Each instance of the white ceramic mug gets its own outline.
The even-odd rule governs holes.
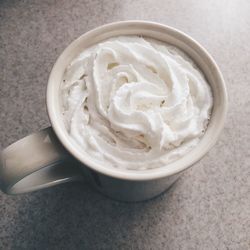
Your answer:
[[[1,154],[0,173],[0,186],[3,191],[9,194],[14,194],[32,191],[62,183],[75,180],[86,180],[93,185],[96,189],[113,198],[128,201],[139,201],[149,199],[159,194],[165,190],[179,177],[180,173],[188,168],[203,157],[215,143],[223,127],[227,109],[227,94],[225,84],[221,72],[213,59],[201,45],[185,34],[173,28],[157,23],[142,21],[126,21],[112,23],[99,27],[84,34],[74,41],[65,49],[56,62],[50,74],[47,90],[47,109],[52,126],[35,134],[30,135],[5,148]],[[190,56],[203,72],[212,89],[213,95],[213,108],[211,118],[206,132],[197,146],[190,152],[179,159],[167,165],[159,168],[139,171],[110,168],[96,163],[91,160],[90,156],[80,150],[70,138],[65,128],[60,110],[59,91],[61,80],[66,67],[78,54],[88,47],[110,37],[120,35],[139,35],[154,38],[175,46],[179,48]]]

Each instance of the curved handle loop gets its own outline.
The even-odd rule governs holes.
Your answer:
[[[79,163],[66,151],[58,140],[51,127],[50,127],[28,136],[14,143],[3,150],[0,156],[0,188],[6,193],[11,194],[15,194],[29,192],[67,182],[82,179],[81,171],[79,167]]]

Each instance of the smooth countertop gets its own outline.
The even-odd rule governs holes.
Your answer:
[[[45,101],[45,90],[49,73],[57,57],[69,43],[83,33],[104,23],[120,20],[142,19],[160,22],[182,30],[200,42],[211,54],[217,62],[224,76],[228,88],[229,100],[229,110],[225,128],[216,146],[198,163],[192,168],[185,172],[182,176],[168,192],[148,202],[130,204],[113,201],[95,192],[88,185],[74,183],[58,186],[53,188],[24,195],[10,196],[0,192],[0,249],[143,249],[154,249],[245,250],[250,249],[250,64],[250,2],[246,0],[212,1],[177,0],[165,1],[90,0],[32,1],[0,0],[0,145],[1,149],[13,142],[33,132],[50,125],[46,112]]]

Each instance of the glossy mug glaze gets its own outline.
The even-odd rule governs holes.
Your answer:
[[[84,34],[74,41],[65,49],[56,62],[50,74],[47,90],[47,108],[52,127],[26,137],[7,147],[1,154],[0,177],[0,186],[3,191],[9,194],[15,194],[32,191],[70,181],[87,181],[99,191],[112,198],[125,201],[139,201],[149,199],[161,193],[173,184],[181,173],[203,157],[216,142],[223,127],[227,110],[227,90],[221,72],[213,59],[203,47],[187,35],[175,29],[162,24],[144,21],[124,21],[104,25]],[[108,38],[122,35],[138,35],[153,38],[174,46],[180,49],[192,59],[203,73],[211,87],[213,94],[213,108],[210,121],[207,129],[197,146],[184,156],[166,166],[138,171],[115,168],[110,168],[92,161],[88,155],[81,151],[71,139],[66,129],[61,115],[60,98],[60,86],[65,69],[76,56],[80,54],[83,50]]]

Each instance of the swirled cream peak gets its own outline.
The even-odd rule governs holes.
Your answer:
[[[203,75],[186,55],[174,47],[168,45],[155,40],[133,36],[126,36],[122,37],[116,37],[102,42],[82,52],[66,69],[61,87],[62,110],[66,126],[70,135],[92,159],[108,166],[127,169],[146,169],[164,166],[170,162],[179,158],[185,154],[198,143],[206,128],[212,107],[212,96],[210,88]]]

